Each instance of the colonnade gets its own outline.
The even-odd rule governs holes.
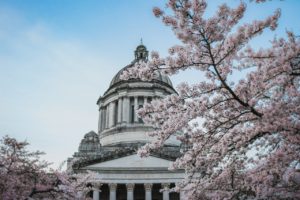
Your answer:
[[[130,96],[119,97],[118,99],[100,107],[99,114],[99,126],[98,128],[100,132],[105,129],[110,128],[122,123],[140,123],[140,121],[138,117],[135,112],[138,109],[146,102],[149,102],[152,98],[153,97],[138,96],[128,97]]]
[[[108,184],[109,192],[109,200],[117,200],[117,188],[118,184],[114,183],[110,183]],[[94,184],[93,185],[93,200],[101,200],[101,188],[102,184],[96,184],[98,183]],[[133,200],[135,199],[134,194],[134,190],[135,184],[133,183],[128,183],[126,184],[127,192],[127,200]],[[163,200],[170,200],[170,196],[169,192],[170,184],[168,183],[162,183],[161,185],[161,189],[163,189],[162,196],[163,196]],[[145,195],[145,200],[152,200],[152,188],[153,184],[149,183],[145,183],[144,185]],[[180,195],[180,199],[182,199],[182,195]]]

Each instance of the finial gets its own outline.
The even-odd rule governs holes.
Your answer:
[[[141,41],[141,45],[143,45],[143,39],[141,37],[140,43]]]

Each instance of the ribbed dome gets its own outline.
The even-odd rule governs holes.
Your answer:
[[[120,78],[121,74],[127,69],[133,66],[133,64],[131,64],[127,66],[120,70],[113,78],[110,84],[110,88],[111,87],[116,84],[122,81],[125,81],[121,79]],[[168,76],[162,75],[159,71],[157,75],[154,79],[154,81],[156,81],[168,84],[169,85],[172,87],[173,87],[172,83]],[[135,79],[138,80],[140,79]]]

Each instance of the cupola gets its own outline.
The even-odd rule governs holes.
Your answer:
[[[120,77],[123,72],[134,65],[137,62],[141,61],[148,62],[148,51],[145,45],[139,44],[134,52],[134,60],[118,72],[113,78],[107,91],[98,99],[97,103],[99,106],[99,116],[98,131],[100,142],[103,146],[126,145],[149,142],[152,139],[146,134],[153,129],[153,127],[145,124],[143,122],[138,116],[136,112],[139,108],[143,107],[143,105],[152,101],[153,100],[163,98],[168,95],[176,93],[168,76],[162,74],[158,72],[154,79],[150,81],[145,81],[137,78],[137,79],[122,80]]]

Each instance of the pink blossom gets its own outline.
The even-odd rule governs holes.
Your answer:
[[[300,74],[299,70],[300,40],[291,32],[287,32],[287,37],[271,39],[271,48],[254,49],[248,44],[251,40],[268,29],[272,31],[276,29],[280,15],[280,11],[276,10],[273,15],[263,19],[245,23],[240,22],[247,10],[245,3],[240,3],[235,9],[225,4],[219,6],[215,14],[208,18],[203,16],[207,6],[207,2],[203,0],[169,0],[167,5],[172,14],[159,10],[155,11],[155,15],[161,17],[164,24],[171,27],[173,32],[182,43],[169,48],[169,56],[161,59],[157,52],[148,63],[138,63],[133,67],[127,70],[122,76],[126,79],[139,77],[143,80],[152,80],[159,71],[170,76],[192,68],[197,70],[206,77],[193,86],[183,82],[177,87],[178,94],[154,101],[139,110],[139,114],[145,122],[155,127],[155,131],[148,134],[157,140],[143,147],[139,152],[143,156],[147,156],[151,150],[161,147],[168,138],[174,135],[185,145],[191,147],[173,163],[172,169],[185,169],[187,175],[185,180],[177,186],[186,191],[186,199],[233,199],[238,198],[277,199],[287,198],[295,199],[300,196],[299,172],[293,168],[293,163],[300,161],[300,138],[299,134],[300,126]],[[233,83],[229,80],[231,75],[235,75],[238,70],[248,75]],[[200,119],[201,123],[195,126],[193,122]]]
[[[156,17],[160,17],[163,13],[163,12],[160,8],[156,7],[154,9],[153,7],[153,12]]]
[[[47,170],[50,164],[40,160],[40,155],[44,154],[38,151],[34,152],[29,152],[27,149],[28,142],[18,142],[16,139],[6,136],[1,140],[0,147],[0,199],[6,200],[17,199],[82,199],[85,197],[78,197],[79,190],[85,193],[89,191],[86,185],[92,176],[91,172],[87,174],[69,175],[68,173],[57,170]]]

